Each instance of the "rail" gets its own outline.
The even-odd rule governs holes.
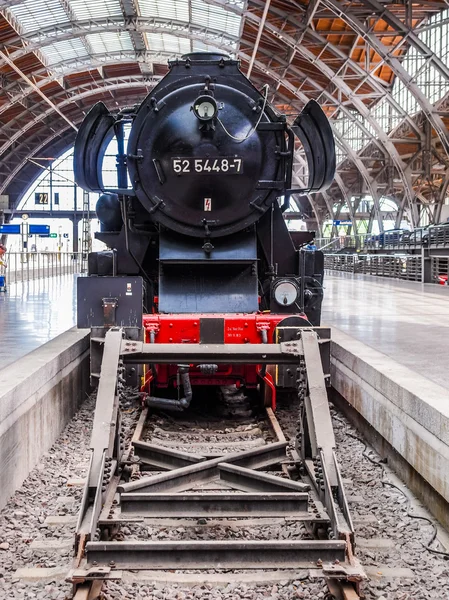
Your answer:
[[[351,251],[360,251],[365,252],[383,250],[416,250],[423,247],[436,248],[449,248],[449,225],[442,225],[421,229],[417,229],[413,232],[401,231],[384,232],[376,235],[370,234],[348,235],[343,235],[336,237],[327,237],[317,238],[315,243],[318,249],[326,250],[328,252]]]
[[[421,281],[422,277],[422,261],[421,256],[407,255],[391,255],[349,254],[327,254],[325,257],[325,268],[329,270],[373,275],[411,281]]]
[[[0,266],[0,275],[4,275],[7,285],[20,282],[79,273],[83,272],[83,254],[74,252],[9,252],[1,259],[6,266]]]
[[[326,250],[326,252],[337,252],[345,250],[346,251],[351,250],[358,251],[362,249],[364,245],[364,241],[367,236],[365,235],[358,235],[354,236],[350,235],[344,235],[336,237],[326,237],[318,238],[314,241],[319,250]]]
[[[422,257],[419,255],[392,255],[380,254],[376,255],[372,254],[346,253],[348,254],[325,254],[324,261],[326,270],[344,272],[365,274],[411,281],[423,281],[423,270]],[[448,285],[449,279],[449,256],[442,256],[434,255],[429,257],[430,263],[430,282],[444,285]]]

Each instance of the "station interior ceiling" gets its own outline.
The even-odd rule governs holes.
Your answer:
[[[0,0],[0,194],[9,195],[10,208],[15,208],[42,169],[36,157],[56,158],[73,146],[77,128],[90,107],[100,99],[112,110],[139,102],[166,73],[168,60],[192,51],[221,51],[240,58],[242,71],[259,87],[270,84],[270,100],[293,121],[311,97],[321,105],[332,124],[337,147],[337,172],[333,185],[324,192],[296,198],[294,209],[323,232],[324,224],[339,219],[352,223],[345,231],[354,234],[383,228],[387,214],[398,226],[406,219],[411,227],[441,222],[449,195],[449,0],[171,0]],[[308,180],[304,155],[298,147],[294,179],[305,186]]]

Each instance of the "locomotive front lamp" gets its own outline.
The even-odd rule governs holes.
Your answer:
[[[212,121],[216,117],[218,112],[218,108],[217,104],[215,100],[212,96],[204,95],[198,97],[195,101],[193,106],[193,110],[195,115],[199,121],[204,122]]]
[[[277,303],[282,306],[290,306],[294,304],[297,300],[299,292],[297,285],[293,282],[289,280],[280,280],[275,286],[273,292],[274,297]]]

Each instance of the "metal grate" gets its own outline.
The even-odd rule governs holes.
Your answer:
[[[431,256],[431,273],[432,281],[436,283],[441,283],[447,285],[449,273],[449,256]]]
[[[325,237],[316,239],[316,244],[319,249],[326,249],[327,253],[353,249],[366,253],[374,251],[383,251],[390,252],[393,250],[405,250],[427,248],[449,248],[449,224],[442,224],[424,228],[418,228],[412,232],[406,231],[386,232],[374,235],[373,234],[343,235],[336,237]]]
[[[371,255],[349,254],[345,255],[331,254],[325,255],[325,268],[329,270],[365,274],[411,281],[421,281],[422,275],[422,261],[421,256],[403,255]]]

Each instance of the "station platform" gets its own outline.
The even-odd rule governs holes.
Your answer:
[[[447,383],[447,358],[449,351],[449,287],[388,279],[365,275],[338,273],[325,275],[322,323],[331,327],[331,366],[332,398],[336,406],[348,415],[361,433],[430,510],[443,526],[449,529],[449,391]]]
[[[355,339],[389,357],[397,363],[406,367],[435,383],[448,388],[447,363],[449,352],[449,287],[436,285],[385,279],[371,276],[346,273],[337,273],[331,275],[325,274],[322,323],[338,329]]]
[[[76,275],[64,275],[56,277],[51,277],[10,284],[7,291],[0,294],[0,333],[1,337],[0,354],[0,369],[9,365],[21,357],[54,338],[75,325],[76,321]]]
[[[337,273],[330,275],[326,274],[322,319],[323,324],[336,328],[355,339],[391,358],[396,362],[411,369],[437,384],[447,387],[446,365],[449,354],[449,287],[377,278],[371,276],[346,273]],[[2,343],[0,347],[0,369],[6,366],[75,325],[76,321],[76,275],[47,278],[9,285],[7,293],[0,293],[0,328]]]

